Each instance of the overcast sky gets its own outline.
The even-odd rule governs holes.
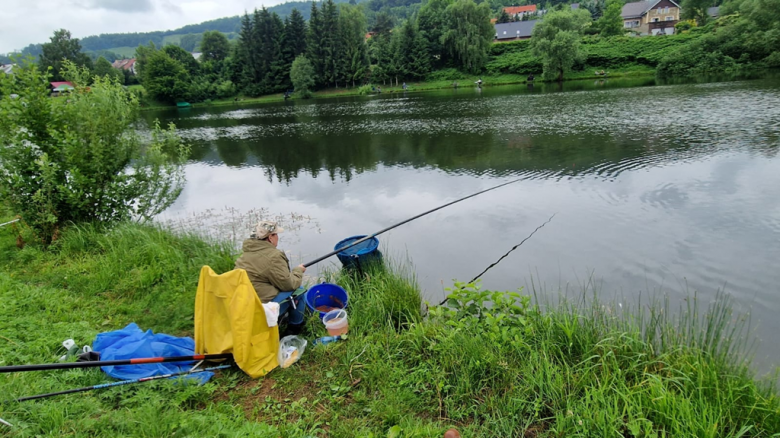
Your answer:
[[[272,6],[283,2],[285,0],[2,0],[3,5],[0,9],[0,54],[22,49],[29,44],[48,42],[54,31],[61,28],[71,31],[74,37],[81,38],[102,33],[142,32],[173,29],[189,24],[195,24],[208,20],[242,14],[246,10],[250,11],[263,5]]]

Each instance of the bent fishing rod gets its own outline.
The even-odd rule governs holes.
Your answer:
[[[206,354],[186,356],[139,358],[120,360],[97,361],[39,364],[28,365],[6,366],[0,367],[0,373],[4,373],[26,371],[34,371],[60,369],[86,368],[95,367],[125,365],[133,365],[172,362],[180,362],[204,360],[228,359],[233,357],[232,353],[221,353],[219,354]]]
[[[527,177],[523,177],[483,190],[450,202],[417,215],[383,229],[349,244],[339,248],[312,261],[302,264],[306,268],[339,253],[393,229],[419,218],[449,206],[454,204],[476,196],[499,188],[508,185],[527,179]]]

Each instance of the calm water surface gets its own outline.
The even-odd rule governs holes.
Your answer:
[[[527,177],[523,181],[455,205],[380,236],[385,252],[412,259],[427,300],[439,302],[454,279],[470,280],[555,213],[553,221],[481,278],[486,289],[512,290],[534,283],[548,295],[579,292],[588,285],[599,290],[602,299],[635,302],[639,294],[670,294],[673,307],[694,291],[706,302],[722,289],[734,297],[739,311],[750,310],[760,345],[755,358],[764,372],[780,364],[780,347],[773,336],[780,331],[780,162],[780,81],[776,79],[657,86],[652,78],[630,81],[584,82],[544,88],[527,86],[450,90],[433,93],[301,101],[254,106],[145,113],[175,123],[193,147],[193,158],[186,169],[188,181],[182,196],[163,218],[173,219],[213,212],[239,216],[260,208],[285,215],[295,231],[282,236],[282,244],[296,265],[331,250],[336,242],[348,236],[370,233],[430,208],[514,178]],[[233,226],[232,232],[243,234],[246,228]]]

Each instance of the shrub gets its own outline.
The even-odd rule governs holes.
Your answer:
[[[366,95],[371,93],[372,91],[373,86],[370,84],[366,84],[368,85],[363,85],[358,88],[358,94],[361,95]]]
[[[108,222],[126,219],[147,219],[171,205],[182,189],[184,178],[182,164],[187,152],[173,126],[164,131],[155,123],[150,141],[143,141],[133,124],[137,117],[138,99],[115,80],[105,77],[95,77],[88,88],[89,72],[67,62],[64,73],[77,87],[67,98],[50,98],[48,87],[49,75],[40,71],[34,64],[28,64],[11,75],[1,78],[2,96],[18,94],[20,98],[3,97],[0,101],[0,184],[0,196],[34,231],[45,244],[50,243],[65,222]]]

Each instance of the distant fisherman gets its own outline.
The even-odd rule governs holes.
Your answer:
[[[299,334],[304,324],[303,303],[302,296],[296,297],[294,306],[290,306],[290,298],[295,290],[301,287],[303,274],[306,269],[302,264],[290,271],[288,259],[284,252],[278,249],[279,234],[285,230],[275,222],[269,221],[261,221],[256,226],[253,234],[243,242],[243,254],[236,260],[235,269],[244,269],[253,285],[256,293],[263,303],[272,302],[281,303],[280,310],[280,319],[285,313],[288,315],[287,334]]]

